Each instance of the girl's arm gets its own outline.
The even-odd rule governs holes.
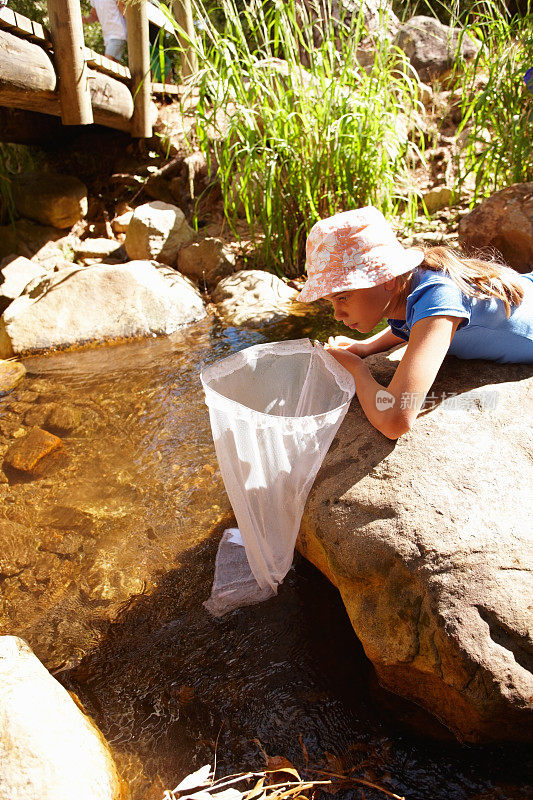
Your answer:
[[[390,439],[395,439],[410,430],[447,352],[461,318],[445,316],[423,318],[413,325],[406,350],[387,389],[376,382],[363,360],[358,356],[343,349],[327,348],[329,352],[353,375],[356,385],[357,396],[365,414],[373,426]]]
[[[363,358],[372,354],[385,351],[399,344],[405,344],[405,340],[397,336],[392,332],[390,327],[387,328],[371,337],[362,341],[352,339],[344,336],[330,337],[328,341],[328,346],[343,349],[353,353]]]

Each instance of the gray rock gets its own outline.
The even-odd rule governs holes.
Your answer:
[[[0,693],[2,700],[0,707],[0,797],[12,800],[23,797],[29,800],[89,800],[119,800],[124,796],[122,783],[105,740],[94,724],[78,707],[70,695],[47,671],[23,640],[12,636],[1,636],[0,641]]]
[[[302,313],[300,304],[296,304],[297,291],[290,287],[275,275],[259,270],[243,270],[223,279],[218,283],[211,296],[219,314],[227,321],[235,325],[258,324],[284,318],[292,314]]]
[[[500,191],[483,201],[469,214],[461,218],[459,225],[459,241],[462,246],[470,250],[497,249],[510,266],[522,273],[533,271],[533,182],[519,184],[515,184]]]
[[[84,217],[88,210],[87,190],[84,184],[77,178],[73,176],[48,173],[30,172],[14,176],[12,180],[13,199],[17,210],[20,215],[36,221],[44,225],[50,225],[56,228],[63,229],[68,228]]]
[[[355,400],[321,468],[306,505],[298,547],[339,589],[354,628],[383,686],[424,706],[465,741],[527,740],[533,732],[533,653],[531,605],[533,579],[531,518],[533,474],[533,451],[529,424],[533,411],[533,368],[526,365],[502,365],[448,358],[430,394],[438,400],[434,409],[420,416],[411,432],[392,443],[371,426]],[[386,386],[394,372],[394,360],[381,355],[369,360],[374,376]],[[438,405],[442,392],[449,399]]]
[[[394,43],[405,52],[422,81],[427,82],[441,78],[454,66],[458,49],[462,58],[468,61],[476,57],[480,45],[467,35],[463,35],[460,29],[447,26],[433,17],[419,16],[414,16],[400,27]]]
[[[145,336],[172,333],[185,324],[204,318],[206,312],[201,297],[189,280],[174,271],[148,261],[134,261],[126,264],[83,267],[73,266],[54,273],[39,283],[30,284],[25,293],[12,302],[0,320],[0,354],[33,353],[50,349]]]
[[[194,239],[195,233],[187,224],[183,212],[176,206],[156,200],[137,207],[132,216],[126,232],[125,247],[129,257],[134,260],[141,259],[154,259],[160,262],[171,266],[175,264],[180,247],[190,243]]]

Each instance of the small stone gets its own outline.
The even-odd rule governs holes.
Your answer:
[[[77,408],[66,406],[54,405],[47,417],[46,423],[46,427],[56,430],[63,433],[68,433],[74,431],[81,426],[82,418],[82,412]]]
[[[49,415],[53,407],[51,404],[44,403],[42,404],[38,404],[32,407],[24,416],[24,423],[31,427],[44,427],[47,421]]]
[[[16,361],[0,360],[0,396],[3,396],[11,392],[20,382],[26,373],[26,369],[22,363]]]
[[[45,457],[62,448],[62,443],[60,438],[46,431],[39,428],[33,428],[24,438],[16,440],[6,453],[4,460],[6,464],[14,469],[31,474],[39,474],[40,463]]]
[[[441,209],[448,207],[452,201],[453,193],[451,189],[445,186],[441,186],[433,189],[423,195],[423,201],[429,214],[432,214]]]
[[[115,234],[122,233],[126,232],[129,224],[133,215],[133,209],[130,209],[117,216],[112,220],[111,225],[112,229]]]

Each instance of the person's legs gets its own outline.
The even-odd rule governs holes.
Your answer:
[[[109,38],[106,44],[105,51],[105,55],[113,60],[120,61],[126,44],[126,40],[115,38]]]

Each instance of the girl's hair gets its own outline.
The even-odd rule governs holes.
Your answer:
[[[435,246],[425,250],[424,259],[419,268],[447,274],[458,286],[464,294],[471,297],[486,298],[495,298],[501,300],[505,306],[506,316],[510,316],[513,306],[519,306],[523,299],[524,291],[516,276],[516,272],[509,267],[495,259],[491,260],[474,257],[468,257],[445,246]],[[405,276],[400,276],[399,293],[399,299],[404,302],[409,294],[412,272]]]

